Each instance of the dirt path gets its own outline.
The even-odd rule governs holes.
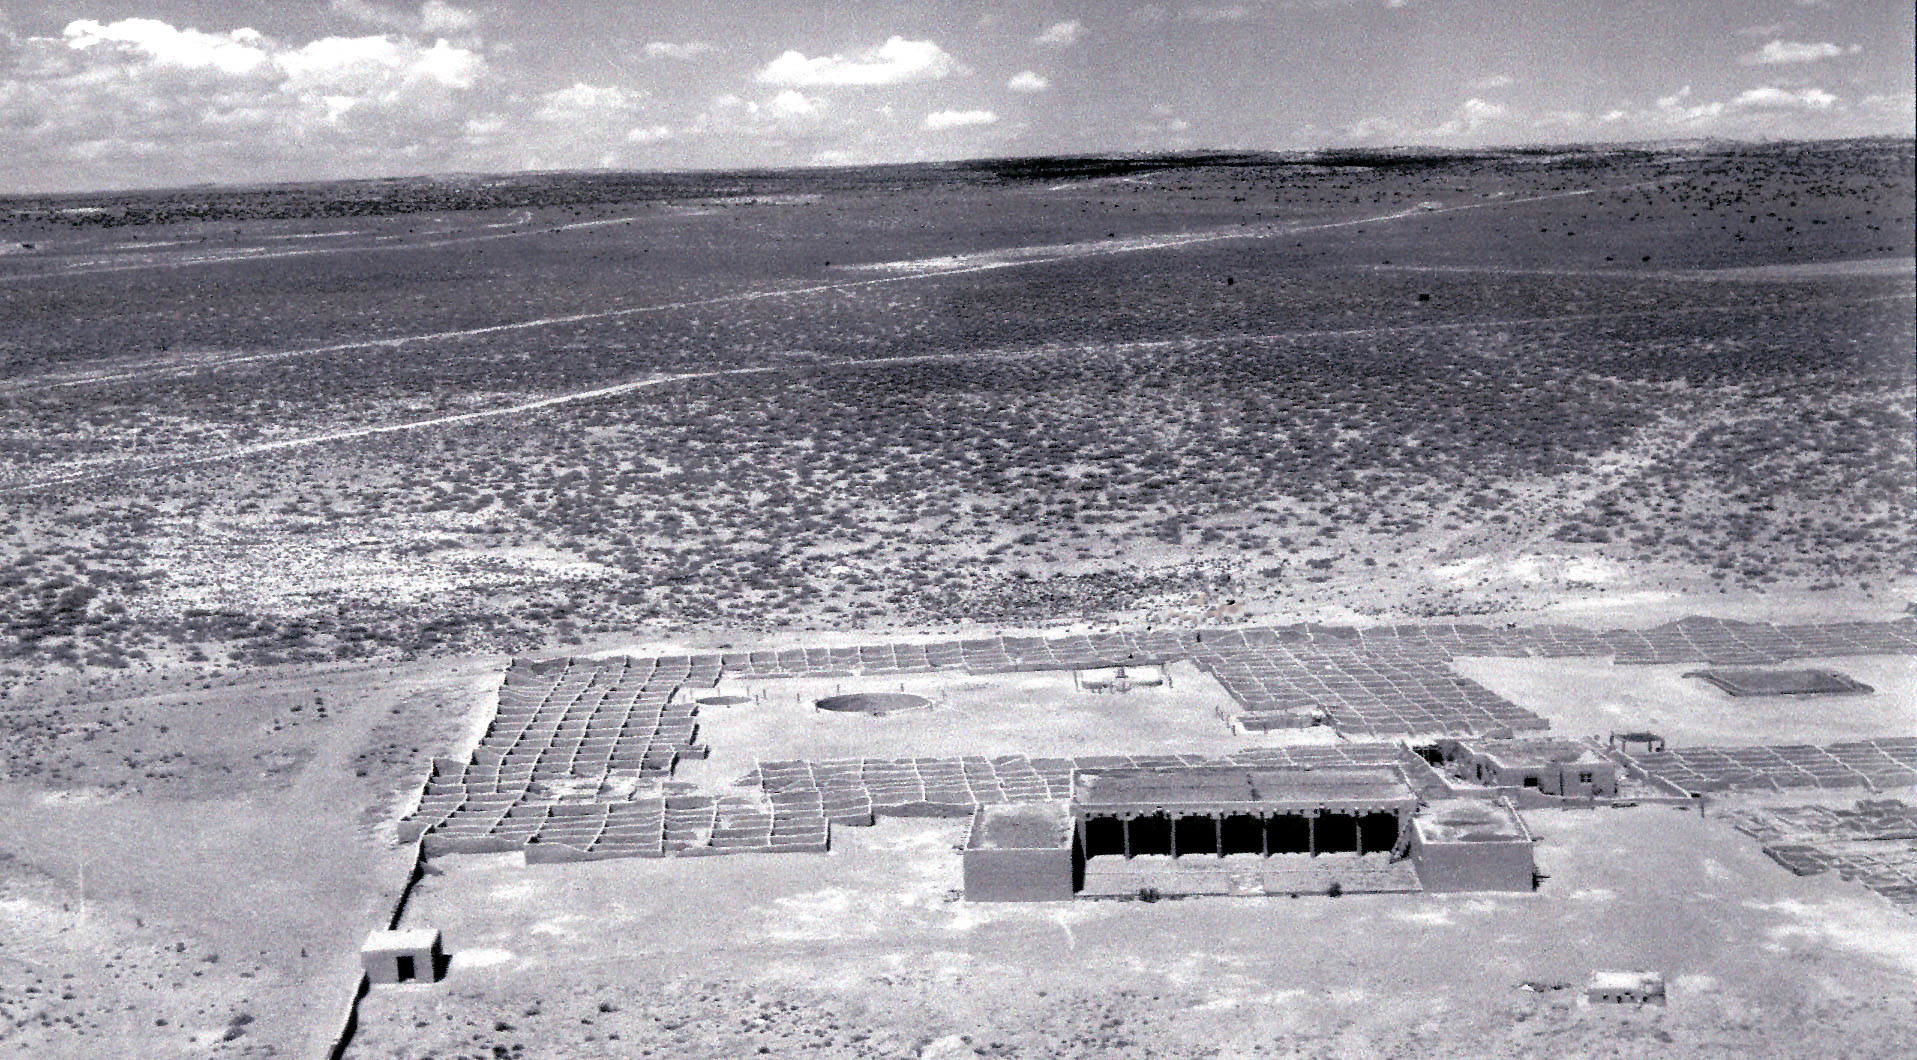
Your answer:
[[[739,292],[708,298],[561,315],[509,323],[211,359],[189,363],[145,362],[121,369],[66,377],[14,380],[0,383],[0,392],[43,390],[189,374],[245,364],[298,358],[359,349],[392,348],[412,343],[440,341],[713,305],[841,291],[1093,257],[1173,249],[1232,240],[1282,237],[1423,216],[1521,205],[1573,197],[1633,190],[1661,182],[1655,180],[1620,186],[1593,188],[1437,208],[1415,207],[1386,214],[1316,224],[1235,229],[1022,248],[1010,248],[918,262],[888,263],[873,267],[902,269],[898,275],[768,290]],[[315,248],[315,252],[347,252],[353,248]],[[518,233],[505,233],[482,238],[505,238]],[[249,255],[247,261],[268,255]]]
[[[1641,428],[1622,445],[1593,459],[1588,469],[1547,480],[1520,497],[1522,526],[1529,528],[1514,534],[1478,520],[1466,520],[1461,528],[1439,538],[1432,546],[1431,563],[1436,566],[1465,562],[1471,558],[1497,554],[1514,560],[1539,547],[1562,519],[1581,510],[1601,496],[1643,473],[1659,456],[1685,449],[1701,432],[1735,418],[1720,408],[1702,411],[1683,418],[1672,416]]]
[[[1737,305],[1694,307],[1379,326],[1348,329],[1317,329],[1199,338],[1183,338],[1110,344],[1067,344],[994,351],[914,355],[793,365],[781,364],[662,375],[498,407],[389,424],[309,434],[181,458],[93,458],[85,464],[29,480],[0,484],[0,497],[101,478],[184,467],[389,434],[432,429],[497,418],[530,414],[554,407],[602,399],[690,380],[824,368],[856,368],[951,361],[1009,360],[1088,353],[1118,353],[1230,343],[1354,337],[1572,323],[1625,317],[1652,318],[1747,312],[1762,308]],[[1851,304],[1908,300],[1908,296],[1898,295],[1844,301]]]
[[[242,247],[196,255],[165,255],[135,259],[88,259],[40,272],[0,275],[0,283],[141,270],[189,268],[266,260],[346,254],[413,251],[627,223],[643,219],[642,214],[534,227],[508,232],[488,232],[415,241],[287,248]],[[532,224],[531,211],[520,211],[520,215],[509,221],[479,226],[490,230]],[[374,239],[403,240],[403,235],[380,235]],[[286,236],[264,236],[259,238],[291,238]]]

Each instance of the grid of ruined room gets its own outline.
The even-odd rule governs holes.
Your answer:
[[[1407,837],[1412,809],[1373,805],[1256,806],[1242,803],[1201,806],[1143,806],[1124,808],[1077,808],[1074,813],[1077,844],[1084,857],[1201,856],[1223,857],[1247,853],[1256,856],[1396,853]]]

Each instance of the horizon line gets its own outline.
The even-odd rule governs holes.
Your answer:
[[[1771,147],[1795,144],[1835,144],[1879,141],[1917,143],[1917,134],[1880,133],[1848,136],[1751,138],[1713,136],[1618,140],[1536,141],[1453,147],[1435,144],[1338,144],[1307,148],[1198,147],[1166,150],[962,156],[950,159],[853,163],[800,163],[766,166],[659,168],[615,167],[572,167],[495,170],[452,169],[403,174],[142,185],[51,191],[20,191],[0,189],[0,201],[38,200],[195,191],[246,191],[317,185],[340,185],[475,178],[509,178],[572,175],[598,176],[621,175],[691,176],[698,175],[763,175],[817,172],[925,168],[1029,161],[1190,159],[1196,161],[1211,157],[1258,157],[1303,159],[1327,153],[1361,153],[1448,157],[1539,151],[1653,150],[1683,144],[1731,147]]]

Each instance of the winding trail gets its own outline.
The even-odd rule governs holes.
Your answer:
[[[84,259],[66,263],[66,267],[52,268],[36,272],[0,273],[0,284],[32,280],[66,278],[118,272],[226,265],[264,260],[362,253],[401,252],[508,239],[634,222],[648,215],[632,215],[521,228],[513,231],[457,235],[406,242],[378,242],[361,244],[295,247],[276,249],[265,247],[241,247],[213,250],[197,255],[160,256],[131,259]],[[313,238],[365,234],[361,232],[276,234],[254,237],[265,239]],[[477,226],[488,230],[532,224],[531,211],[521,211],[521,215],[507,221]],[[403,235],[374,235],[375,240],[403,240]],[[146,244],[141,250],[164,245],[183,245],[187,240],[169,244]]]
[[[705,298],[551,316],[515,322],[186,362],[146,362],[88,375],[0,381],[0,393],[15,393],[188,375],[234,366],[315,356],[347,351],[384,348],[604,320],[672,310],[859,289],[1086,258],[1173,249],[1236,240],[1272,238],[1479,209],[1496,208],[1635,189],[1657,184],[1661,179],[1435,208],[1415,207],[1380,215],[1303,225],[1198,232],[1024,248],[1008,248],[916,263],[880,263],[862,268],[908,267],[896,275],[727,294]],[[503,233],[489,238],[506,238],[519,233]],[[328,253],[352,248],[325,248]]]

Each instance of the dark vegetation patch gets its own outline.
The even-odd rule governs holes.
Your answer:
[[[15,281],[0,290],[0,486],[99,467],[87,482],[0,495],[0,648],[17,673],[54,663],[110,669],[199,661],[250,665],[528,646],[638,626],[1040,621],[1284,593],[1297,600],[1412,576],[1467,530],[1630,563],[1668,563],[1733,588],[1881,585],[1914,563],[1909,283],[1877,275],[1788,284],[1686,283],[1660,271],[1909,253],[1913,178],[1908,141],[1703,152],[1394,159],[999,162],[945,170],[701,178],[667,189],[623,176],[515,178],[496,192],[423,182],[214,195],[248,218],[322,218],[347,205],[492,223],[484,210],[528,205],[527,235],[432,251],[328,255]],[[680,382],[538,413],[198,464],[231,447],[490,408],[667,373],[729,368],[775,370]],[[1239,227],[1265,237],[929,278],[843,265]],[[195,367],[206,361],[609,310],[634,312],[530,328]],[[1397,609],[1430,616],[1496,605],[1448,598],[1400,600]],[[754,290],[850,284],[809,295],[705,302]],[[145,197],[150,224],[165,215],[200,192]],[[108,369],[137,377],[76,387],[46,383]],[[1407,215],[1284,236],[1275,227]],[[1577,487],[1610,464],[1628,471],[1599,490]],[[634,221],[554,232],[571,217]],[[804,202],[735,202],[775,188]],[[1144,177],[1056,189],[1051,180]],[[1489,208],[1420,214],[1420,202]],[[1612,191],[1512,205],[1586,187]],[[1637,453],[1649,431],[1676,442]]]

